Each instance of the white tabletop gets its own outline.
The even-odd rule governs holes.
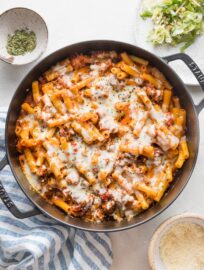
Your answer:
[[[52,1],[48,0],[20,0],[1,0],[0,13],[10,8],[23,6],[33,9],[40,13],[47,23],[49,31],[49,42],[47,50],[43,57],[49,54],[57,49],[72,43],[85,40],[98,39],[108,39],[124,41],[134,44],[134,35],[135,9],[138,0],[67,0]],[[200,119],[201,137],[199,154],[196,166],[190,181],[185,189],[176,201],[165,211],[158,217],[139,227],[126,231],[111,234],[114,256],[112,270],[148,270],[147,251],[148,244],[152,234],[155,229],[162,221],[171,216],[188,211],[193,212],[204,213],[204,202],[203,198],[204,190],[204,172],[203,168],[204,152],[204,114],[201,112]],[[20,67],[16,67],[0,62],[0,106],[8,106],[11,98],[18,84],[35,63]],[[188,87],[196,101],[201,99],[202,93],[199,87]]]

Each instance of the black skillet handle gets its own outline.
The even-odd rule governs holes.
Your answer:
[[[181,60],[185,63],[192,72],[198,81],[203,91],[204,91],[204,75],[202,71],[201,70],[190,56],[186,54],[182,53],[177,53],[179,54],[176,54],[164,57],[163,58],[167,63],[172,61],[180,59]],[[197,113],[199,114],[204,107],[204,99],[202,99],[199,104],[195,106],[196,108]]]
[[[8,194],[4,188],[0,180],[0,197],[5,205],[12,214],[17,218],[22,219],[36,215],[42,213],[36,208],[35,208],[29,211],[25,212],[21,212],[16,206],[10,198]],[[0,162],[0,172],[8,163],[8,161],[6,155],[5,155],[3,159]]]

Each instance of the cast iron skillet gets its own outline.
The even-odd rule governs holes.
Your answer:
[[[138,47],[125,43],[114,41],[96,40],[98,41],[87,41],[71,45],[61,49],[51,54],[34,67],[27,75],[20,84],[15,93],[11,101],[8,112],[6,122],[5,136],[6,154],[0,164],[1,171],[5,165],[9,164],[16,180],[26,195],[33,203],[36,207],[32,211],[22,212],[18,209],[9,197],[1,183],[0,184],[0,197],[11,213],[18,218],[24,218],[44,213],[58,221],[70,226],[81,229],[90,231],[107,232],[117,231],[131,228],[144,223],[161,213],[165,209],[177,198],[187,183],[191,175],[195,165],[197,157],[199,142],[199,128],[198,115],[204,106],[204,99],[197,105],[194,104],[184,84],[175,72],[166,63],[176,60],[182,60],[191,70],[198,80],[203,91],[204,91],[204,76],[196,64],[188,55],[182,54],[177,54],[165,57],[162,59]],[[36,193],[30,189],[30,185],[22,172],[18,159],[18,155],[16,148],[15,124],[19,114],[21,106],[30,88],[32,81],[38,79],[38,77],[52,65],[61,60],[75,53],[86,53],[93,50],[115,50],[119,52],[125,51],[131,54],[147,59],[151,64],[159,69],[167,78],[169,82],[173,85],[175,93],[180,99],[182,106],[187,112],[187,138],[189,145],[190,157],[176,176],[174,181],[169,189],[159,203],[154,205],[144,212],[133,218],[130,222],[126,221],[119,222],[106,222],[99,224],[94,224],[86,222],[80,219],[70,217],[66,215],[61,211],[55,207],[49,204]]]

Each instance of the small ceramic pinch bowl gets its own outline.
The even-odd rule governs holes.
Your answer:
[[[45,50],[47,46],[48,38],[48,30],[45,22],[41,16],[34,11],[26,8],[18,7],[6,11],[0,15],[0,59],[8,63],[15,65],[21,65],[30,63],[37,59],[42,55]],[[6,48],[8,37],[8,35],[13,35],[16,30],[21,30],[23,29],[28,29],[29,31],[33,31],[36,35],[36,45],[35,49],[31,52],[26,53],[22,55],[17,56],[9,55]]]
[[[204,229],[204,215],[197,214],[191,213],[184,213],[186,214],[177,215],[164,221],[156,230],[153,235],[149,245],[148,252],[148,256],[149,264],[152,270],[163,270],[165,269],[162,261],[160,257],[160,252],[159,250],[160,246],[160,242],[162,238],[169,230],[173,225],[181,223],[190,223],[197,224],[203,227]]]

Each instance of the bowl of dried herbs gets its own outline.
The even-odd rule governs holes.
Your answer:
[[[39,14],[32,10],[25,8],[14,8],[4,12],[0,16],[0,59],[8,63],[16,65],[21,65],[30,63],[39,58],[43,54],[46,49],[48,40],[48,30],[45,22]]]

